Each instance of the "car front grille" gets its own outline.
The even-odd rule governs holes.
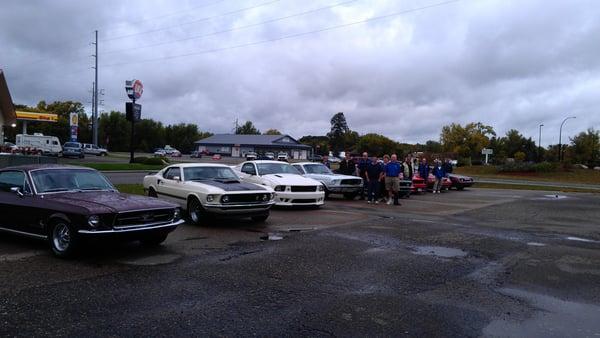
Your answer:
[[[174,209],[161,209],[157,210],[148,210],[131,212],[119,213],[115,219],[114,226],[115,229],[130,227],[141,226],[153,224],[165,224],[171,222],[174,218]]]
[[[238,194],[226,195],[221,198],[221,202],[224,204],[228,204],[251,203],[263,203],[269,200],[270,198],[269,193],[256,193],[252,194]],[[227,202],[223,201],[223,197],[227,196]],[[267,196],[267,200],[263,200],[263,196]]]
[[[316,203],[316,200],[314,199],[296,199],[292,200],[292,203],[303,204],[307,204]]]
[[[313,192],[317,191],[317,186],[291,186],[291,191],[294,192]]]
[[[361,184],[361,180],[359,179],[343,179],[342,181],[341,179],[341,184],[344,185],[359,185]]]

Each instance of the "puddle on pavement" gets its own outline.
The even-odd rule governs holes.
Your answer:
[[[149,266],[158,265],[168,264],[173,262],[181,257],[181,255],[175,254],[158,254],[160,255],[145,256],[138,258],[133,258],[129,259],[119,260],[119,262],[124,264],[131,265]]]
[[[262,236],[259,238],[262,240],[266,240],[273,241],[282,240],[283,238],[284,237],[279,235],[273,234],[268,234],[270,235]]]
[[[546,246],[546,244],[537,242],[528,242],[527,245],[531,246],[535,246],[540,247]]]
[[[526,319],[515,318],[515,320],[495,319],[484,328],[482,336],[489,337],[567,337],[600,336],[600,306],[563,300],[546,295],[529,292],[524,290],[504,288],[499,290],[502,294],[511,297],[515,297],[526,300],[532,306],[538,309],[532,316]]]
[[[420,255],[429,255],[441,257],[446,258],[465,257],[467,254],[467,252],[460,249],[446,247],[430,246],[419,246],[411,248],[414,253]]]
[[[582,238],[573,236],[566,237],[567,240],[576,241],[577,241],[589,243],[600,243],[600,241],[595,240],[591,239]]]

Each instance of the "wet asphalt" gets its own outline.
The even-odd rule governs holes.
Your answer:
[[[42,242],[2,234],[0,238],[0,336],[283,336],[409,336],[472,337],[479,336],[576,337],[600,335],[600,195],[585,194],[562,194],[558,197],[546,192],[473,189],[462,192],[414,196],[402,202],[403,206],[369,205],[360,201],[331,200],[321,210],[275,210],[265,225],[238,220],[226,220],[204,227],[185,225],[177,229],[161,248],[148,249],[135,244],[110,243],[85,248],[78,260],[53,259]]]

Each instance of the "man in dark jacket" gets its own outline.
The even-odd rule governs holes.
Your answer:
[[[368,189],[367,198],[367,203],[378,203],[379,189],[380,181],[382,176],[383,170],[383,165],[377,161],[379,160],[375,155],[371,160],[367,167],[365,176],[367,180]]]
[[[425,182],[427,182],[429,175],[429,166],[427,162],[426,158],[423,158],[421,163],[420,163],[418,168],[419,176],[425,180]]]
[[[452,173],[453,169],[452,163],[451,163],[449,158],[446,158],[444,163],[443,166],[444,171],[446,175],[447,177],[447,175]]]
[[[368,188],[367,183],[366,173],[368,165],[370,164],[370,159],[368,158],[368,154],[367,152],[363,152],[362,157],[359,161],[357,165],[358,171],[359,171],[359,175],[363,180],[363,187],[360,194],[360,200],[364,200],[365,196],[365,192],[366,193]]]
[[[338,171],[340,174],[347,175],[355,175],[356,173],[356,164],[349,152],[346,152],[345,157],[340,163],[340,165]]]

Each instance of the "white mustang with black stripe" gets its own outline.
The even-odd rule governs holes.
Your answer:
[[[255,221],[264,221],[268,218],[271,206],[275,203],[274,199],[275,195],[272,188],[241,181],[237,174],[228,166],[219,164],[189,163],[191,164],[177,164],[169,166],[153,175],[144,176],[144,189],[149,196],[155,197],[177,203],[187,212],[191,221],[197,225],[217,215],[226,216],[249,217]]]

